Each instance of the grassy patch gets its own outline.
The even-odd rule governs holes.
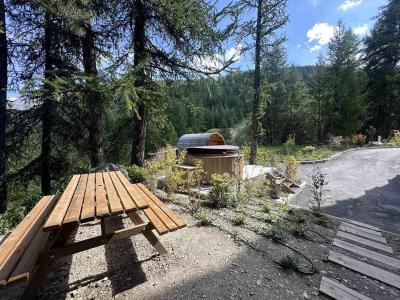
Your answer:
[[[281,258],[278,264],[283,268],[287,270],[291,270],[295,271],[298,270],[298,260],[291,256],[286,254],[286,255]]]
[[[198,224],[200,226],[211,226],[213,222],[213,220],[209,213],[206,210],[202,209],[198,211],[194,216],[198,221],[197,225]]]
[[[244,224],[246,216],[244,215],[246,214],[240,213],[236,213],[232,221],[232,222],[235,226],[239,226],[243,224]]]

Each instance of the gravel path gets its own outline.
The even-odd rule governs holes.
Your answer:
[[[326,173],[328,182],[326,193],[326,213],[336,216],[348,218],[371,224],[392,232],[400,233],[400,149],[390,149],[369,149],[358,151],[353,151],[345,153],[326,162],[317,164],[323,173]],[[302,207],[308,207],[311,196],[310,184],[302,193],[292,200],[292,203]],[[300,170],[300,177],[307,182],[311,184],[311,178],[313,167],[312,165],[301,165]]]

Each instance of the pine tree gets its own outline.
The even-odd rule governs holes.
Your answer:
[[[7,38],[6,31],[5,2],[4,0],[0,0],[0,213],[2,213],[6,210],[7,198],[6,171],[6,121],[7,96],[8,76],[8,70],[7,66],[8,62],[8,57]]]
[[[241,29],[240,38],[249,38],[253,41],[245,48],[254,52],[254,60],[255,66],[253,86],[253,96],[251,120],[251,131],[250,156],[249,160],[250,164],[254,164],[257,154],[258,143],[260,132],[260,112],[261,84],[262,80],[261,75],[261,65],[272,49],[276,48],[277,46],[285,41],[285,36],[279,33],[279,29],[283,27],[288,20],[286,13],[286,0],[253,0],[249,1],[239,1],[239,6],[241,11],[251,11],[256,13],[256,17],[248,21],[246,20]]]
[[[369,124],[374,126],[378,133],[387,137],[391,129],[400,128],[400,35],[400,0],[390,0],[386,6],[382,7],[377,17],[376,22],[370,34],[365,41],[365,68],[368,79],[366,93],[369,104]]]

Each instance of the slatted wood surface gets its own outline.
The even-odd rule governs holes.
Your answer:
[[[161,235],[178,229],[186,226],[186,222],[179,217],[170,209],[163,203],[150,191],[142,184],[131,184],[132,189],[136,194],[139,197],[144,201],[148,203],[149,207],[143,210],[146,216],[153,225],[157,232]]]
[[[349,219],[345,219],[344,217],[345,222],[349,223],[362,227],[381,232],[380,228],[379,228],[375,226],[357,221]]]
[[[336,263],[360,273],[377,280],[397,288],[400,288],[400,276],[396,274],[391,273],[387,271],[352,258],[337,252],[333,251],[329,251],[328,261],[329,260]]]
[[[112,215],[120,214],[148,207],[149,205],[136,191],[122,173],[118,172],[110,172],[74,175],[65,190],[46,222],[43,228],[44,231],[53,230],[65,225],[74,224]]]
[[[346,242],[335,238],[333,242],[333,245],[340,248],[347,250],[362,256],[366,257],[384,264],[392,268],[399,269],[400,271],[400,260],[394,258],[374,251],[360,247],[351,243]]]
[[[379,236],[382,236],[382,233],[379,231],[375,230],[360,226],[351,223],[345,222],[341,222],[341,224],[347,227],[355,229],[371,234]]]
[[[320,287],[320,292],[333,298],[333,299],[342,300],[372,300],[372,299],[353,290],[339,283],[338,282],[325,277],[322,277]]]
[[[57,201],[56,196],[44,196],[35,206],[27,216],[23,220],[3,242],[0,246],[0,285],[5,284],[11,277],[26,274],[24,278],[28,277],[34,266],[38,257],[39,253],[42,249],[48,237],[48,233],[44,233],[41,228],[46,218]]]
[[[386,244],[387,242],[385,238],[381,236],[375,235],[377,234],[372,234],[359,229],[357,229],[347,226],[342,223],[339,228],[342,232],[343,231],[365,238],[378,242]]]
[[[337,234],[337,236],[356,242],[367,246],[372,248],[387,252],[393,254],[393,251],[391,247],[387,245],[372,241],[346,232],[338,231]]]

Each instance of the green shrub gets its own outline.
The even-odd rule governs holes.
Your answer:
[[[227,207],[231,204],[232,198],[232,194],[231,190],[234,183],[234,179],[229,173],[224,173],[223,175],[215,174],[212,175],[212,183],[211,181],[212,186],[211,190],[209,194],[209,202],[212,207],[218,208],[222,208]]]
[[[285,143],[285,146],[287,154],[291,154],[292,153],[294,148],[296,144],[295,135],[293,134],[289,134]]]
[[[324,187],[328,182],[326,180],[326,174],[322,173],[319,168],[315,167],[314,166],[312,177],[312,187],[313,199],[312,208],[314,212],[318,214],[322,214],[322,207],[324,203],[323,193]]]
[[[293,156],[289,156],[285,161],[285,172],[287,177],[291,180],[295,182],[297,181],[297,173],[300,162]]]
[[[278,223],[270,229],[268,233],[268,237],[272,239],[274,241],[283,241],[287,239],[287,235],[288,236],[286,227],[281,224]]]
[[[146,179],[145,175],[145,171],[142,167],[135,165],[133,165],[128,168],[128,173],[130,180],[131,183],[140,183],[145,181]]]
[[[244,215],[246,214],[240,213],[236,213],[232,221],[235,226],[239,226],[243,224],[244,224],[246,216]]]
[[[316,151],[316,147],[312,146],[305,146],[302,150],[303,154],[308,155],[309,155]]]
[[[283,268],[287,270],[291,270],[296,271],[298,270],[298,260],[295,258],[287,254],[281,258],[279,262],[279,265]]]
[[[292,228],[292,234],[295,236],[300,237],[304,237],[306,236],[306,232],[310,229],[310,227],[308,223],[295,223],[294,225],[293,223],[291,230]]]
[[[213,221],[212,217],[209,214],[206,210],[202,209],[198,211],[194,216],[199,222],[198,223],[199,226],[208,226],[212,225]]]
[[[394,130],[393,133],[393,137],[388,141],[389,145],[394,146],[400,146],[400,130]]]

